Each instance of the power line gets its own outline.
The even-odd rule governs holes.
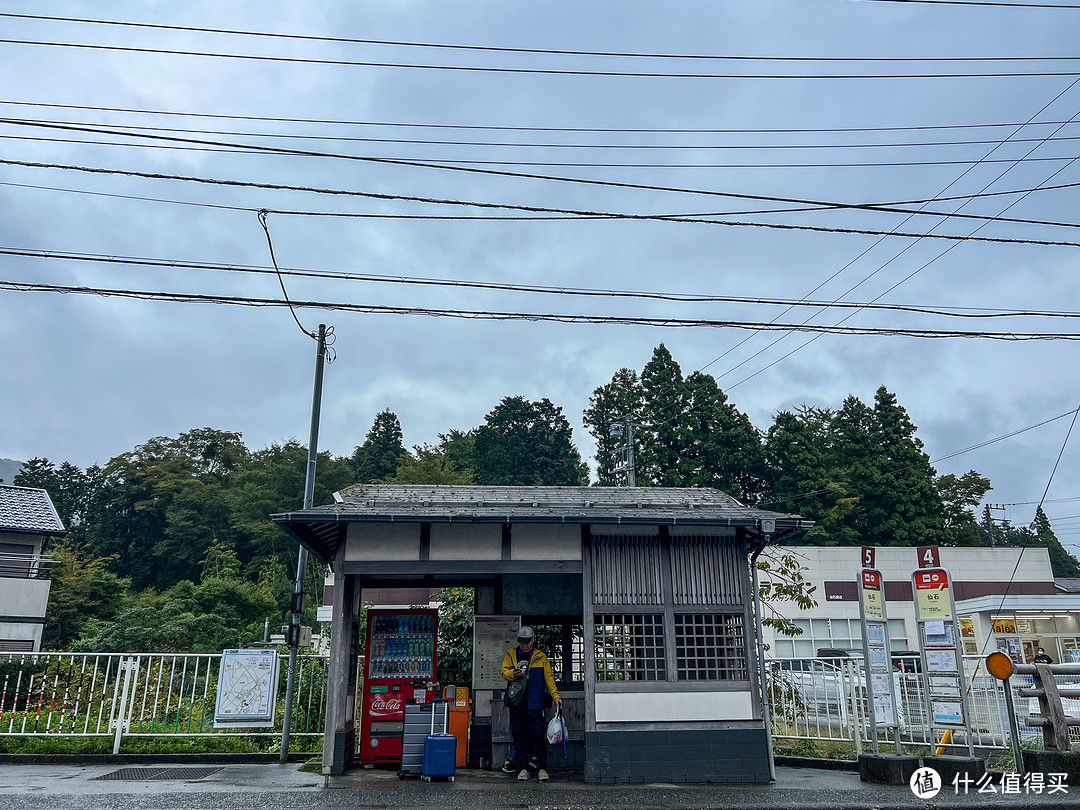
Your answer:
[[[1077,71],[1000,71],[921,73],[712,73],[596,70],[508,67],[477,65],[446,65],[365,60],[351,60],[247,54],[53,41],[14,39],[0,39],[0,44],[48,47],[82,50],[237,60],[271,63],[350,67],[359,67],[501,74],[620,78],[698,79],[707,80],[898,80],[1076,77]],[[820,61],[815,57],[807,57],[801,61]],[[850,61],[875,61],[858,58]],[[790,61],[793,57],[775,57]],[[1000,61],[985,58],[978,61]]]
[[[332,280],[488,290],[492,291],[566,296],[640,299],[690,303],[725,303],[779,306],[820,306],[830,308],[860,308],[949,317],[977,319],[1012,317],[1047,317],[1071,319],[1080,317],[1080,312],[965,308],[951,309],[900,304],[870,304],[855,302],[823,302],[752,297],[631,290],[512,284],[503,282],[331,271],[306,268],[272,267],[232,263],[198,262],[188,260],[122,256],[39,249],[0,247],[0,255],[26,258],[125,265],[170,269],[204,270],[279,275]]]
[[[422,128],[485,131],[633,134],[824,134],[917,131],[931,130],[1032,127],[1059,125],[1070,121],[1016,122],[1001,122],[870,127],[808,128],[617,128],[538,126],[485,125],[412,122],[364,121],[357,120],[262,116],[85,105],[63,104],[0,99],[0,105],[22,106],[159,116],[172,116],[275,123],[327,124],[357,127]]]
[[[977,159],[901,161],[885,161],[801,163],[686,163],[600,162],[473,159],[427,157],[424,163],[439,166],[501,166],[569,168],[663,169],[668,170],[695,169],[765,169],[876,168],[959,165],[964,166],[1004,163],[1016,163],[1018,159]],[[76,138],[49,138],[38,136],[4,134],[0,139],[30,141],[37,143],[61,143],[145,149],[147,144]],[[186,146],[174,144],[164,144],[153,147],[158,150],[238,154],[261,154],[259,149]],[[1067,162],[1073,160],[1075,156],[1045,157],[1030,156],[1018,160],[1023,163],[1054,162]],[[382,157],[402,161],[410,159],[403,156],[387,155]],[[375,160],[381,156],[370,156]]]
[[[303,301],[222,295],[215,295],[49,284],[6,280],[0,282],[0,289],[19,292],[41,292],[88,295],[186,303],[203,303],[237,305],[253,307],[285,307],[310,308],[371,314],[418,315],[476,320],[505,320],[603,325],[630,325],[669,328],[733,328],[757,331],[805,331],[844,335],[913,337],[938,339],[957,338],[1012,341],[1049,340],[1080,341],[1080,333],[1004,332],[862,327],[820,324],[789,324],[731,320],[662,318],[638,316],[536,313],[524,312],[407,307],[320,301]]]
[[[1021,57],[1016,56],[994,57],[918,57],[760,56],[575,50],[424,42],[336,37],[329,36],[150,23],[142,22],[24,14],[0,12],[0,17],[41,21],[74,23],[145,29],[217,34],[236,36],[330,43],[505,53],[544,55],[633,58],[642,59],[730,61],[734,60],[816,62],[947,62],[1076,60],[1080,57]],[[983,3],[983,5],[1030,5],[1014,3]],[[1050,8],[1080,8],[1076,6],[1051,5]],[[980,5],[973,2],[956,3],[966,5]]]
[[[107,129],[56,124],[16,119],[0,118],[0,122],[38,128],[95,132],[99,134],[119,134],[152,140],[217,146],[236,147],[279,154],[315,157],[327,157],[379,163],[517,178],[543,180],[609,187],[688,194],[832,208],[906,214],[909,218],[915,214],[948,218],[953,217],[986,220],[984,216],[949,212],[938,212],[920,209],[916,210],[872,204],[845,203],[779,196],[752,194],[602,180],[591,178],[570,178],[562,176],[434,164],[429,162],[288,149],[283,147],[244,144],[141,133],[114,132]],[[791,228],[831,231],[835,229],[806,226],[788,226],[762,223],[762,227]],[[923,233],[922,237],[953,238],[947,235]],[[1042,221],[1025,221],[1025,224],[1050,224]],[[1005,221],[999,218],[994,221]]]
[[[32,168],[58,169],[100,174],[116,175],[165,180],[177,180],[231,187],[256,188],[414,202],[554,214],[566,214],[565,220],[587,219],[635,220],[692,224],[704,224],[731,227],[753,227],[850,235],[869,235],[919,239],[929,238],[933,239],[1041,246],[1080,247],[1080,242],[1061,240],[1044,240],[964,235],[911,233],[896,230],[890,231],[760,222],[735,221],[682,215],[660,215],[586,211],[582,210],[421,197],[417,196],[293,186],[197,177],[63,164],[53,164],[5,159],[0,158],[0,165],[14,165]],[[271,213],[294,216],[353,218],[371,218],[370,214],[361,213],[276,209],[264,209]],[[831,207],[844,207],[834,203]]]
[[[1035,512],[1041,509],[1048,493],[1054,477],[1056,473],[1074,427],[1075,427],[1077,416],[1080,415],[1080,405],[1074,413],[1073,418],[1062,444],[1062,446],[1056,459],[1047,482],[1046,487]]]
[[[77,121],[50,119],[5,119],[14,122],[27,122],[93,127],[109,127],[109,131],[129,135],[131,130],[225,136],[403,145],[536,149],[685,151],[690,150],[729,150],[733,151],[883,149],[931,147],[973,146],[999,144],[1000,140],[911,141],[876,143],[774,144],[731,144],[581,143],[457,140],[425,138],[388,138],[361,136],[245,131],[129,124],[106,125],[91,121]],[[1009,144],[1032,143],[1041,144],[1080,140],[1080,135],[1043,137],[1009,139]]]
[[[959,242],[953,242],[929,260],[876,297],[875,302],[926,268],[956,247]],[[776,365],[816,340],[817,335],[794,349],[732,385],[729,389],[740,385],[757,376]],[[917,243],[913,242],[905,246],[902,250],[846,291],[840,297],[846,296],[863,284],[913,247]],[[1076,86],[1080,78],[1071,82],[1068,86],[1057,93],[1036,112],[1028,120],[1033,120],[1043,113],[1053,104]],[[1014,164],[981,187],[980,192],[984,192],[1014,168]],[[951,182],[943,191],[947,191],[975,167],[971,167]],[[833,278],[868,252],[869,248],[861,253],[857,257],[842,268],[829,279]],[[1000,213],[1007,211],[1017,204],[1029,194],[1025,193],[1020,198],[1009,203]],[[1061,167],[1043,182],[1047,182],[1073,163],[1071,162]],[[984,228],[989,223],[983,223],[975,228],[969,235],[974,235]],[[1021,128],[1018,128],[1003,141],[1001,145],[1008,142],[1013,136],[1019,132]],[[852,313],[843,319],[841,323],[845,322],[858,313]],[[729,373],[748,361],[744,361],[725,373]],[[1039,146],[1036,146],[1029,150],[1028,155],[1032,154]],[[773,341],[772,345],[776,345],[783,337]],[[748,359],[752,359],[763,352],[760,351]],[[959,208],[965,207],[968,203],[964,201]],[[936,225],[926,235],[930,236]],[[995,151],[998,147],[988,153],[987,157]],[[905,224],[910,218],[909,217],[904,220]],[[819,289],[820,285],[814,289]]]
[[[897,3],[905,3],[931,5],[1020,8],[1028,8],[1070,10],[1080,9],[1080,5],[1036,2],[1009,2],[1005,0],[862,0],[862,2]]]

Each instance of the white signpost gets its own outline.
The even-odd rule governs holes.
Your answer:
[[[873,567],[875,562],[875,548],[863,547],[862,554],[864,567],[860,570],[859,591],[865,668],[864,673],[869,714],[873,731],[872,741],[874,754],[879,753],[878,730],[893,728],[897,754],[902,753],[896,707],[897,701],[893,676],[883,581],[880,571]]]
[[[919,569],[912,574],[912,584],[923,669],[927,681],[926,700],[930,727],[943,729],[949,737],[953,730],[964,729],[969,756],[975,757],[967,695],[963,684],[964,678],[962,653],[949,572],[940,566],[937,547],[919,547]]]

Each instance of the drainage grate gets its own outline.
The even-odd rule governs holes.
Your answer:
[[[183,768],[171,767],[128,767],[94,778],[94,780],[149,781],[176,780],[196,780],[204,778],[221,770],[220,767]]]

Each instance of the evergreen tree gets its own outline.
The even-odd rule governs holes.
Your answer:
[[[617,371],[610,382],[595,389],[583,416],[584,427],[588,427],[596,442],[597,483],[602,486],[612,486],[616,479],[614,471],[620,460],[622,450],[625,446],[625,436],[611,436],[612,425],[628,418],[636,425],[642,425],[642,408],[643,392],[641,382],[635,370],[624,368]],[[641,440],[635,427],[634,445],[635,455],[640,454]]]
[[[67,538],[77,545],[82,544],[88,514],[102,485],[103,474],[101,468],[95,465],[84,470],[66,461],[57,466],[46,458],[34,458],[27,462],[11,482],[16,486],[39,488],[47,491],[68,533]]]
[[[992,488],[990,480],[971,470],[961,476],[950,474],[939,476],[934,482],[944,507],[945,520],[943,544],[958,546],[975,546],[980,544],[980,528],[973,511]]]
[[[680,429],[685,412],[686,394],[681,368],[664,345],[660,344],[654,351],[651,359],[644,367],[641,378],[643,404],[642,409],[641,450],[637,457],[636,476],[639,485],[668,487],[681,485],[682,481],[679,473],[678,466],[685,444],[685,438]]]
[[[475,448],[476,430],[462,431],[454,429],[445,434],[439,434],[439,451],[443,453],[458,472],[470,475],[470,480],[475,477],[473,473],[476,465],[476,457]]]
[[[863,496],[871,545],[937,545],[943,538],[945,522],[944,506],[934,483],[936,473],[923,449],[923,442],[915,436],[916,428],[903,407],[898,404],[896,397],[882,385],[875,394],[874,419],[875,437],[879,445],[880,469],[876,471],[875,479],[878,483],[874,497],[867,491]]]
[[[396,474],[390,483],[407,484],[464,485],[473,483],[471,471],[459,471],[447,453],[437,447],[426,445],[416,446],[413,453],[406,453],[400,457]]]
[[[1072,555],[1067,552],[1058,539],[1052,528],[1050,523],[1041,506],[1038,506],[1031,530],[1038,544],[1047,547],[1054,577],[1073,578],[1080,577],[1080,562]]]
[[[769,508],[790,514],[822,515],[829,501],[827,487],[832,481],[830,465],[831,429],[832,413],[825,409],[802,406],[794,412],[784,411],[777,413],[764,441],[766,495]]]
[[[686,378],[683,385],[685,410],[679,432],[681,448],[676,466],[679,485],[712,487],[726,492],[746,503],[757,502],[763,489],[764,459],[760,433],[747,416],[732,406],[711,375],[695,372]]]
[[[74,546],[66,539],[62,539],[50,549],[49,555],[55,561],[50,574],[51,583],[42,640],[43,649],[65,651],[80,636],[90,621],[110,621],[123,609],[128,594],[131,580],[118,576],[108,569],[114,558],[94,558]]]
[[[527,485],[568,486],[588,484],[588,471],[572,441],[571,429],[561,409],[545,398],[535,403],[519,396],[504,398],[485,418],[485,424],[476,429],[474,475],[477,483],[483,485]]]
[[[230,476],[227,496],[237,552],[244,569],[253,576],[258,574],[272,556],[287,568],[294,568],[296,559],[296,538],[269,519],[268,515],[302,509],[307,467],[307,448],[294,439],[282,444],[274,444],[253,453],[248,464]],[[317,505],[331,502],[333,493],[355,482],[348,459],[332,456],[324,451],[317,455],[313,502]]]
[[[406,453],[403,443],[403,434],[398,418],[394,413],[387,409],[377,415],[362,445],[356,447],[350,461],[357,483],[373,483],[388,480],[396,474],[399,458]]]

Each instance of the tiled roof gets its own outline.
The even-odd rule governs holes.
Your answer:
[[[42,489],[19,487],[8,485],[0,485],[0,532],[57,535],[67,533],[47,492]]]
[[[1080,579],[1076,578],[1056,578],[1054,579],[1056,590],[1068,593],[1080,593]]]
[[[747,507],[719,490],[705,488],[456,486],[371,484],[350,486],[335,495],[336,503],[300,511],[270,516],[275,521],[296,533],[304,543],[325,558],[330,558],[343,537],[346,522],[490,522],[604,524],[698,525],[755,527],[761,519],[774,519],[776,536],[811,527],[813,522],[796,516]]]

